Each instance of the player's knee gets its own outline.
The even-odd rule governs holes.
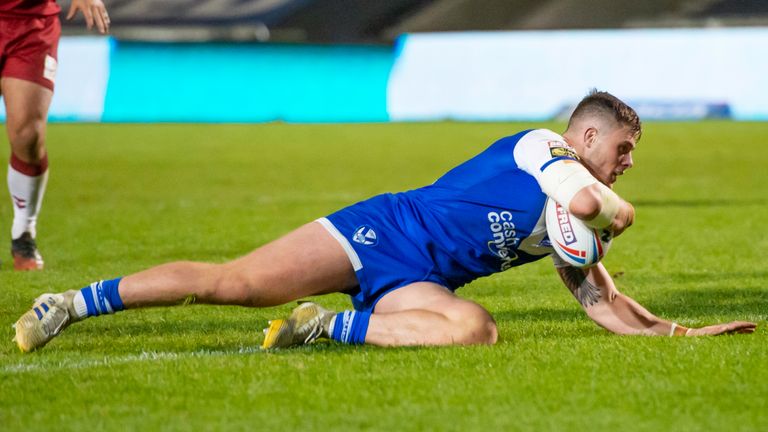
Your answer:
[[[246,306],[258,305],[256,301],[250,280],[239,272],[235,271],[229,271],[225,266],[221,266],[218,270],[219,274],[213,288],[214,288],[213,296],[220,302],[228,304],[240,304]]]
[[[498,334],[495,321],[489,316],[488,317],[480,318],[472,322],[468,329],[469,331],[466,337],[466,343],[471,344],[495,344],[497,340]]]
[[[246,292],[243,286],[243,282],[236,276],[222,273],[217,279],[209,296],[217,303],[231,304],[236,303],[245,303],[247,299]]]
[[[498,332],[496,324],[491,315],[481,307],[478,306],[464,313],[464,317],[458,322],[460,323],[456,342],[462,344],[495,344],[498,338]]]
[[[7,125],[9,139],[14,154],[23,159],[36,163],[44,156],[44,140],[45,122],[41,119],[33,119],[26,121]]]

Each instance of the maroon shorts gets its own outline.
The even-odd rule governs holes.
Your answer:
[[[0,16],[0,77],[11,77],[33,82],[52,90],[54,86],[54,82],[57,66],[57,50],[61,29],[60,21],[57,15],[40,17],[6,17]]]

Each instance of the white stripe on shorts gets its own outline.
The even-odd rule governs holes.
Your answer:
[[[354,271],[362,270],[363,266],[358,255],[350,243],[328,219],[324,217],[316,220],[319,223],[335,238],[345,251],[353,267]]]

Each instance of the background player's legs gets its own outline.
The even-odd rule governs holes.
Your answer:
[[[366,343],[385,346],[470,344],[494,344],[497,339],[496,325],[491,315],[481,306],[471,301],[459,298],[449,290],[441,285],[429,282],[418,282],[390,292],[379,301],[371,318],[365,338]]]
[[[45,135],[47,115],[53,94],[50,89],[30,81],[8,77],[3,77],[0,81],[0,85],[5,102],[7,115],[6,127],[13,154],[26,163],[34,164],[39,163],[46,154],[45,143]]]
[[[193,295],[200,303],[239,305],[261,307],[278,305],[308,296],[343,291],[356,286],[357,281],[348,257],[337,241],[319,224],[314,222],[303,226],[239,259],[223,264],[213,264],[182,262],[166,264],[123,278],[119,285],[119,294],[126,308],[142,306],[176,304]]]
[[[15,268],[22,270],[42,268],[42,261],[37,253],[35,244],[37,216],[40,210],[47,180],[47,154],[45,146],[45,136],[47,115],[53,93],[50,89],[29,81],[13,78],[5,77],[0,80],[0,88],[5,103],[7,116],[6,127],[12,153],[8,171],[8,187],[13,202],[14,214],[12,233]]]

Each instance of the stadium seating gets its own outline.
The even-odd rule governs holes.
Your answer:
[[[362,2],[358,0],[281,0],[259,1],[221,0],[177,0],[169,3],[151,0],[107,0],[112,19],[114,36],[122,40],[207,41],[211,40],[342,43],[390,43],[402,33],[485,30],[581,29],[653,27],[683,27],[768,25],[768,2],[756,0],[588,0],[395,0]],[[70,35],[83,32],[81,21],[65,22],[65,32]],[[67,8],[70,0],[60,0],[62,7]]]

